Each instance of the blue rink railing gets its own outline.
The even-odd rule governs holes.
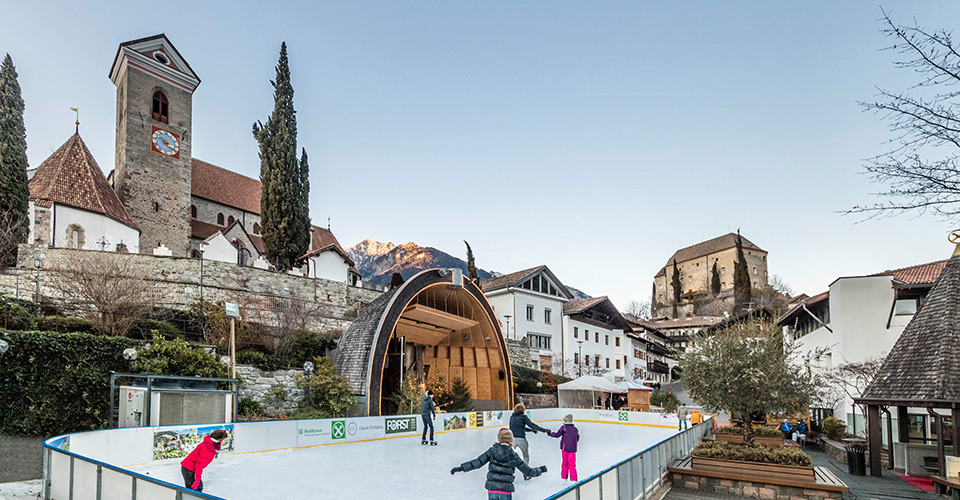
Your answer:
[[[707,420],[680,433],[653,445],[625,460],[574,484],[560,492],[550,496],[545,500],[629,500],[646,499],[663,487],[669,465],[689,453],[711,429],[713,424],[713,420]]]

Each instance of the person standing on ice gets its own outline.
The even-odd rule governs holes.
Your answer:
[[[557,432],[552,432],[548,435],[562,439],[560,445],[562,457],[561,477],[565,482],[568,478],[574,482],[578,482],[578,477],[576,467],[576,460],[577,444],[579,440],[579,432],[573,423],[573,418],[572,414],[567,414],[563,419],[564,423]]]
[[[202,472],[213,460],[220,449],[222,441],[227,437],[227,432],[222,429],[217,429],[207,436],[204,437],[202,442],[181,462],[181,472],[185,483],[185,487],[199,492],[203,491]]]
[[[534,433],[541,432],[549,434],[549,430],[533,423],[525,413],[526,409],[522,403],[517,403],[514,408],[514,411],[509,420],[509,427],[513,435],[515,445],[520,449],[522,456],[524,462],[529,463],[529,445],[526,436],[526,431],[528,430]]]
[[[687,428],[687,424],[688,410],[685,404],[681,403],[677,409],[678,425],[678,430],[683,430]]]
[[[422,438],[422,444],[427,445],[427,432],[429,427],[430,445],[436,446],[437,444],[434,438],[434,426],[433,422],[436,417],[436,407],[433,398],[433,390],[427,390],[427,391],[421,402],[420,411],[421,409],[421,416],[424,424],[424,428]]]
[[[545,466],[530,468],[513,449],[514,436],[508,428],[501,428],[498,433],[497,442],[477,458],[451,469],[451,476],[457,472],[466,472],[480,468],[489,463],[485,484],[488,495],[488,500],[512,500],[512,494],[515,490],[514,485],[514,471],[518,468],[525,477],[536,477],[548,471]]]

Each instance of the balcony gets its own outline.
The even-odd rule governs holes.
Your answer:
[[[647,365],[649,371],[663,373],[670,373],[669,367],[666,363],[655,360],[651,360],[653,361],[648,361]]]
[[[653,353],[657,355],[665,355],[669,356],[669,355],[673,354],[673,350],[665,346],[652,342],[648,344],[648,351]]]

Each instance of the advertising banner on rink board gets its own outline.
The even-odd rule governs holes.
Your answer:
[[[483,412],[472,412],[468,414],[468,428],[484,427],[484,417]]]
[[[297,421],[298,429],[297,446],[307,446],[381,438],[387,432],[384,417],[362,417],[358,418],[311,420]],[[391,418],[387,417],[387,422]]]
[[[598,415],[600,420],[606,420],[617,421],[619,417],[619,412],[615,411],[605,410],[599,410]]]
[[[484,425],[490,427],[488,426],[505,425],[504,411],[500,410],[490,411],[483,412],[484,416]]]

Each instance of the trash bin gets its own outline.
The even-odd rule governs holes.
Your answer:
[[[862,476],[866,475],[865,457],[867,448],[865,440],[848,438],[842,440],[847,450],[847,457],[848,473],[851,475],[857,475]]]

